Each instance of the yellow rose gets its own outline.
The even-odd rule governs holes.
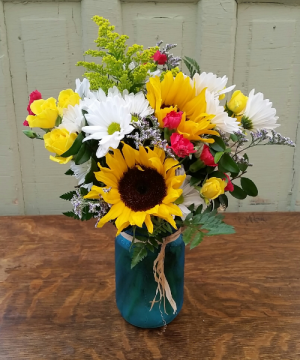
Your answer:
[[[238,90],[234,92],[230,100],[227,104],[228,109],[232,111],[235,114],[240,114],[245,108],[247,103],[248,97],[243,94],[240,90]]]
[[[55,129],[50,132],[46,133],[44,136],[45,147],[48,151],[56,154],[57,155],[61,155],[67,151],[72,145],[77,137],[77,133],[70,133],[65,129]],[[72,156],[66,158],[58,156],[54,157],[55,156],[50,156],[50,160],[58,162],[61,164],[65,164],[71,160]]]
[[[54,128],[56,120],[58,116],[58,110],[56,104],[56,100],[53,98],[49,98],[46,100],[42,99],[33,101],[30,106],[31,110],[35,115],[28,115],[26,119],[28,122],[30,127],[37,127],[45,129]]]
[[[80,96],[72,90],[71,89],[67,89],[60,92],[58,99],[58,107],[59,107],[61,111],[63,108],[67,108],[69,105],[74,106],[80,103]]]
[[[224,194],[224,190],[226,186],[226,182],[219,178],[213,177],[211,178],[206,180],[200,192],[206,199],[214,199],[218,197],[219,195]]]

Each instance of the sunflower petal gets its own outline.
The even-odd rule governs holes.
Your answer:
[[[153,232],[153,224],[151,220],[151,217],[148,213],[145,218],[145,223],[147,227],[148,232],[152,234]]]
[[[99,222],[97,226],[99,228],[103,227],[103,225],[111,220],[113,220],[115,219],[122,214],[123,210],[124,212],[125,205],[123,202],[119,202],[119,203],[113,205],[110,210]]]

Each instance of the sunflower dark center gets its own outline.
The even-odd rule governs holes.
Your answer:
[[[152,168],[142,167],[144,171],[142,171],[135,167],[136,168],[131,168],[125,173],[119,182],[118,189],[122,200],[128,208],[134,211],[146,211],[161,203],[167,193],[165,181],[162,175]]]

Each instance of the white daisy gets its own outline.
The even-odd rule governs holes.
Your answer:
[[[124,90],[123,93],[123,97],[128,108],[131,114],[131,115],[136,116],[143,118],[149,115],[153,114],[154,110],[153,108],[149,106],[149,101],[147,100],[142,92],[138,92],[137,94],[131,93],[129,95],[128,90]]]
[[[78,93],[81,98],[86,97],[90,91],[90,84],[88,79],[84,78],[81,82],[80,79],[76,79],[75,83],[76,85],[76,87],[75,92]]]
[[[254,94],[255,90],[254,89],[250,92],[247,103],[241,122],[243,128],[247,130],[258,131],[262,129],[271,130],[277,128],[281,124],[277,124],[278,116],[276,116],[276,109],[272,107],[272,102],[269,101],[269,99],[264,99],[264,95],[261,93]]]
[[[206,91],[205,96],[207,104],[206,111],[207,114],[214,114],[215,116],[211,121],[211,123],[215,124],[217,129],[218,129],[224,132],[231,133],[237,132],[240,128],[239,127],[239,123],[236,118],[232,118],[228,116],[228,113],[224,111],[224,107],[219,105],[219,99],[214,96],[214,94],[207,90]]]
[[[89,125],[82,128],[85,133],[90,134],[82,141],[86,141],[92,139],[100,140],[98,149],[95,155],[100,158],[106,155],[110,147],[114,149],[118,147],[121,140],[134,129],[132,125],[130,125],[131,121],[131,115],[128,109],[124,105],[122,99],[117,96],[107,98],[107,101],[101,102],[95,100],[88,110],[88,112],[85,116]]]
[[[195,204],[194,205],[196,209],[199,205],[203,205],[203,210],[206,209],[207,205],[205,203],[204,199],[201,198],[199,192],[194,187],[190,185],[190,182],[191,176],[187,175],[181,187],[183,191],[182,195],[180,197],[177,201],[178,207],[181,208],[183,221],[190,212],[189,208],[187,207],[193,204]]]
[[[219,77],[216,74],[203,72],[200,74],[196,73],[191,81],[191,83],[192,87],[195,83],[196,95],[200,94],[202,90],[206,88],[217,97],[221,96],[235,88],[235,85],[229,86],[231,87],[226,88],[226,85],[228,80],[227,76]]]
[[[86,175],[90,172],[91,168],[91,159],[88,160],[88,161],[82,164],[78,165],[76,165],[74,161],[71,161],[70,169],[73,171],[74,175],[73,175],[78,181],[78,185],[82,185],[85,181],[85,179]]]
[[[62,122],[59,126],[59,128],[65,129],[69,131],[69,133],[77,133],[81,132],[82,127],[85,125],[85,120],[83,115],[82,110],[81,104],[73,106],[69,105],[66,109],[63,109],[63,115]]]

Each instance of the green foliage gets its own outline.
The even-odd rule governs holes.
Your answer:
[[[191,79],[196,73],[200,74],[201,73],[199,63],[198,65],[197,61],[189,57],[185,56],[183,59],[184,62],[186,66],[189,71]]]
[[[195,247],[200,244],[203,240],[205,236],[219,235],[224,234],[232,234],[236,232],[233,227],[223,222],[223,217],[221,214],[217,214],[217,210],[211,211],[207,209],[201,214],[202,209],[202,205],[197,209],[195,215],[191,212],[186,218],[183,222],[183,226],[186,228],[183,234],[183,239],[186,245],[190,244],[191,249]]]
[[[120,35],[114,31],[115,27],[110,25],[110,21],[99,16],[94,16],[93,21],[99,26],[98,37],[95,42],[99,50],[87,50],[84,55],[101,58],[101,63],[97,64],[94,62],[81,61],[76,64],[79,66],[84,66],[87,70],[85,77],[89,79],[92,91],[101,88],[107,93],[108,89],[113,86],[117,86],[120,91],[126,89],[132,92],[137,92],[142,89],[146,81],[148,75],[148,71],[154,71],[157,67],[152,58],[158,47],[151,47],[144,50],[143,46],[135,44],[131,46],[127,47],[126,43],[128,36],[124,35]],[[132,63],[136,64],[134,68],[128,65]]]
[[[23,130],[23,133],[28,137],[32,139],[38,139],[43,140],[43,137],[31,130]]]
[[[217,152],[214,157],[214,161],[216,165],[217,164],[223,155],[225,153],[222,151],[218,152]]]
[[[72,199],[75,194],[76,196],[76,191],[72,191],[68,192],[60,196],[60,198],[65,200],[70,201]]]
[[[217,152],[221,152],[225,151],[226,147],[226,146],[224,142],[221,137],[215,136],[211,136],[212,140],[213,138],[215,142],[211,144],[210,145],[211,148]]]
[[[246,198],[247,196],[246,192],[240,188],[240,187],[234,184],[232,185],[234,185],[234,189],[230,194],[237,199],[242,200]]]
[[[256,186],[253,181],[247,178],[243,177],[241,179],[241,184],[242,188],[247,195],[252,196],[254,197],[258,195],[258,190]]]
[[[76,138],[74,142],[70,148],[66,152],[59,156],[64,157],[68,157],[74,155],[76,155],[80,149],[83,141],[84,137],[83,133],[81,132]]]
[[[227,172],[233,173],[237,173],[239,172],[239,168],[235,161],[234,161],[228,153],[224,153],[224,154],[221,158],[219,163],[223,169],[224,168],[226,171]]]
[[[65,174],[65,175],[69,175],[73,176],[74,174],[74,172],[70,169],[66,171]]]
[[[79,220],[79,217],[75,214],[73,213],[75,212],[69,211],[67,212],[65,212],[62,214],[68,217],[73,218],[77,220]]]
[[[87,143],[83,142],[76,156],[75,157],[75,164],[78,165],[82,164],[89,160],[92,154],[91,155],[91,151],[87,144]]]
[[[132,254],[131,269],[135,266],[147,256],[147,245],[146,241],[145,243],[136,243],[133,245]]]

